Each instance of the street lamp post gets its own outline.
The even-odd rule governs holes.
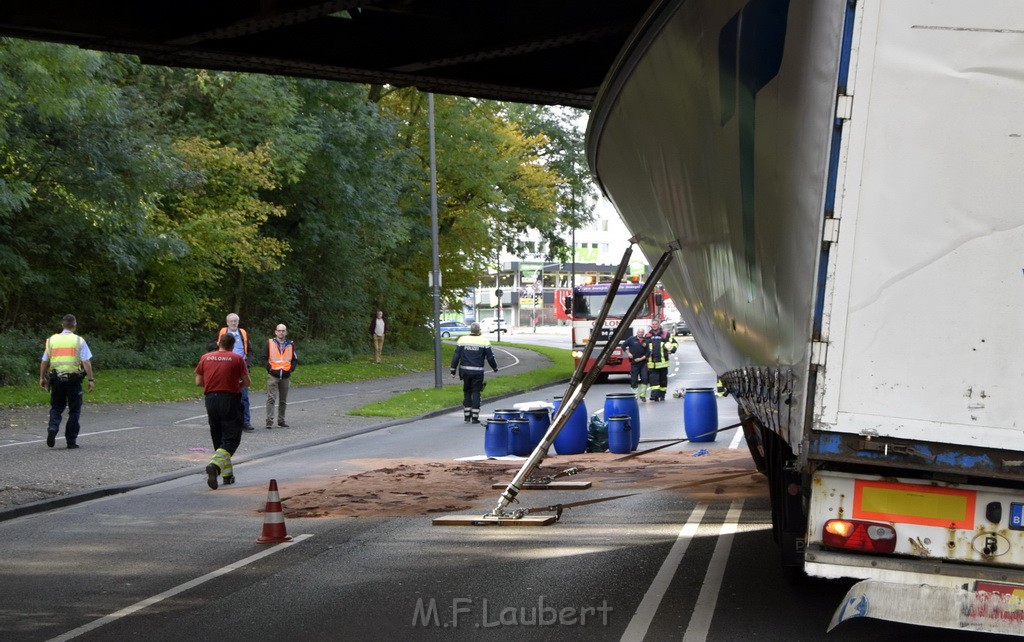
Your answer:
[[[432,258],[432,276],[434,335],[434,354],[435,388],[443,387],[442,376],[440,326],[440,284],[438,222],[435,149],[434,102],[433,93],[428,93],[429,162],[430,166],[430,198],[431,220]]]

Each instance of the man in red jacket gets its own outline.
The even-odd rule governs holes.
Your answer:
[[[195,370],[195,384],[204,388],[206,407],[211,436],[215,452],[206,469],[210,489],[218,489],[217,476],[221,475],[225,485],[235,483],[231,458],[240,443],[242,430],[241,391],[250,385],[250,379],[245,359],[234,351],[235,337],[230,333],[225,333],[218,340],[218,350],[203,354]]]

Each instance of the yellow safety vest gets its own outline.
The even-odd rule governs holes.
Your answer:
[[[50,369],[62,374],[80,372],[82,368],[80,354],[82,339],[74,333],[60,333],[52,336],[47,340],[46,349],[49,359]]]
[[[271,370],[280,370],[288,373],[292,368],[293,344],[288,344],[282,353],[275,339],[268,339],[268,360]]]

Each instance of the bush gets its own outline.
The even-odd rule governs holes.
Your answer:
[[[352,361],[354,353],[351,347],[334,344],[321,339],[311,339],[296,345],[301,364],[315,364],[346,363]]]
[[[405,337],[408,347],[415,351],[430,350],[433,345],[433,332],[428,328],[420,326],[411,328],[406,334]]]
[[[27,385],[33,383],[38,376],[38,359],[33,361],[20,356],[10,355],[0,355],[0,386]]]
[[[110,341],[98,338],[85,337],[94,356],[93,363],[95,367],[109,370],[114,369],[143,369],[152,370],[176,367],[189,367],[195,365],[201,355],[205,353],[207,344],[212,338],[204,334],[200,336],[188,336],[173,338],[165,338],[158,342],[149,343],[143,350],[138,349],[131,340],[121,339]]]
[[[39,363],[43,350],[45,338],[34,337],[20,331],[10,330],[0,334],[0,385],[24,385],[34,383],[38,377]]]
[[[154,370],[175,367],[193,367],[205,350],[209,338],[204,336],[171,338],[149,345],[143,350],[139,350],[128,340],[117,340],[111,341],[89,336],[84,336],[93,354],[92,364],[99,370],[126,369],[139,369]],[[31,335],[21,330],[9,330],[0,334],[0,385],[6,386],[32,384],[38,375],[39,364],[47,334]]]

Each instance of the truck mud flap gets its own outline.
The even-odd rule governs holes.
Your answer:
[[[864,580],[854,585],[835,612],[828,628],[829,632],[840,623],[856,618],[865,617],[911,624],[960,630],[1019,635],[1024,635],[1024,587],[1007,586],[1002,590],[974,591],[957,588],[891,583],[874,580]]]

